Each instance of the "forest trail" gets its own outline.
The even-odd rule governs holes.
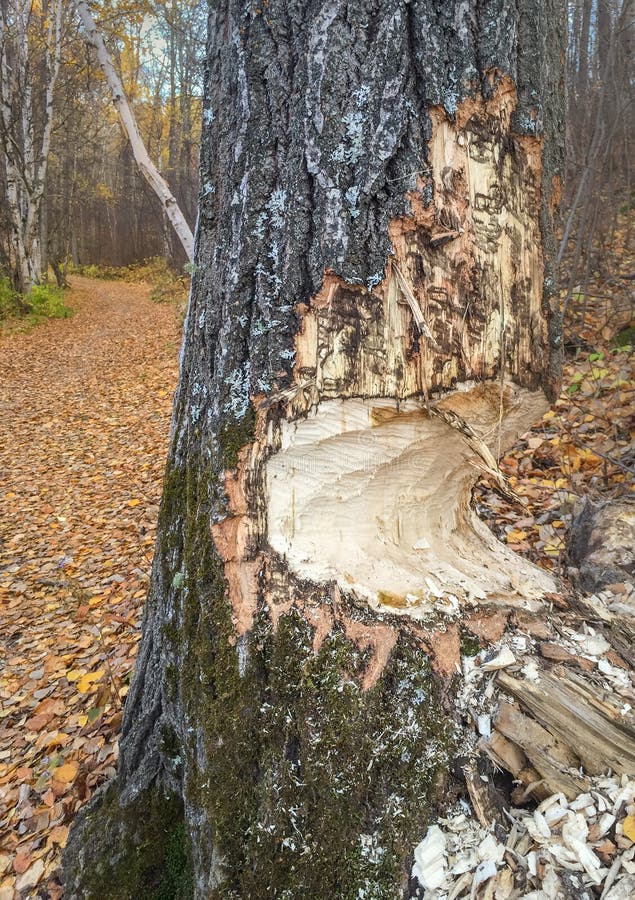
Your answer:
[[[72,816],[98,786],[113,773],[117,754],[116,737],[139,634],[139,612],[146,594],[168,438],[172,397],[178,376],[179,318],[174,305],[151,302],[149,286],[74,277],[68,301],[75,311],[74,318],[48,321],[28,333],[0,336],[0,900],[32,896],[60,896],[54,875]]]

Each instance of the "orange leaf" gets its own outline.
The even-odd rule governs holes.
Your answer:
[[[65,784],[70,783],[75,779],[78,770],[78,766],[74,763],[67,763],[57,768],[53,772],[53,778],[57,781]]]
[[[66,844],[70,827],[63,825],[58,825],[53,827],[49,835],[49,841],[52,843],[58,844],[63,848]]]
[[[51,714],[43,714],[41,715],[36,715],[26,721],[25,727],[28,731],[32,731],[34,732],[42,730],[50,721],[52,717]]]
[[[27,871],[31,863],[31,854],[21,851],[16,856],[13,862],[13,868],[16,874],[20,875]]]
[[[630,840],[635,843],[635,815],[630,813],[624,820],[622,824],[623,834]]]

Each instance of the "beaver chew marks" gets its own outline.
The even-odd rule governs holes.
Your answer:
[[[318,583],[334,582],[369,602],[374,608],[421,617],[435,608],[456,608],[458,601],[486,600],[517,601],[536,599],[555,587],[549,576],[499,543],[470,507],[471,489],[478,475],[479,458],[459,430],[429,412],[422,400],[354,399],[322,401],[306,418],[282,423],[281,449],[267,461],[268,541],[297,575]],[[502,399],[493,384],[453,392],[435,405],[438,410],[464,422],[492,449],[497,443]],[[545,410],[543,393],[507,389],[502,409],[501,439],[509,443]]]

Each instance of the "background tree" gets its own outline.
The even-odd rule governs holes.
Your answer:
[[[469,497],[478,464],[496,471],[495,453],[545,409],[558,381],[558,320],[551,310],[554,209],[562,160],[564,8],[551,0],[528,0],[518,6],[499,3],[274,1],[260,6],[229,0],[212,6],[206,70],[199,242],[153,572],[136,672],[126,706],[118,779],[81,814],[66,852],[67,896],[136,896],[156,884],[184,897],[391,897],[408,890],[409,853],[448,785],[450,763],[457,751],[452,698],[452,657],[438,632],[476,603],[535,604],[552,585],[549,578],[496,543],[470,511]]]
[[[26,294],[42,276],[42,213],[53,125],[55,87],[60,67],[64,5],[61,0],[53,0],[36,5],[28,0],[4,0],[0,5],[0,134],[3,152],[3,175],[7,228],[4,250],[7,264],[15,289]]]
[[[66,264],[123,266],[148,257],[163,256],[179,268],[187,259],[150,188],[139,174],[127,137],[120,126],[107,84],[86,43],[71,4],[64,4],[64,21],[44,193],[38,235],[43,256],[42,275],[46,277],[46,261],[53,265],[62,281]],[[168,4],[134,0],[127,2],[106,2],[93,5],[98,24],[123,84],[148,153],[170,184],[191,228],[194,224],[198,189],[198,159],[200,128],[201,61],[205,12],[203,4],[189,0],[174,9]],[[11,262],[13,242],[12,212],[7,197],[6,165],[0,162],[0,250],[5,271],[18,271]],[[36,6],[24,21],[34,60],[43,61],[42,28],[52,21]],[[41,135],[42,83],[44,71],[33,65],[24,74],[35,103],[36,138]],[[3,47],[11,54],[17,25],[10,14]],[[17,102],[21,95],[16,81],[9,80]],[[18,114],[11,119],[15,127],[23,128]],[[3,154],[10,166],[13,157]],[[15,4],[7,3],[9,13]]]
[[[616,290],[608,314],[615,315],[620,305],[631,305],[629,272],[621,270],[623,244],[627,249],[632,243],[633,167],[633,112],[635,4],[630,0],[569,0],[570,35],[566,71],[568,95],[565,219],[558,256],[562,266],[562,283],[565,290],[564,311],[574,326],[583,321],[593,276],[598,275]]]
[[[119,114],[136,162],[141,173],[161,204],[163,214],[173,228],[189,261],[193,258],[193,234],[166,181],[162,177],[149,156],[121,81],[88,4],[79,0],[77,10],[83,26],[87,41],[94,50],[97,60],[109,86],[114,104]]]

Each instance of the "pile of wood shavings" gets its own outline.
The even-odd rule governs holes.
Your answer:
[[[506,813],[507,821],[505,829],[499,823],[488,830],[477,822],[466,803],[462,803],[448,816],[429,828],[425,838],[414,850],[415,861],[412,872],[421,887],[420,895],[426,900],[539,900],[630,900],[635,896],[635,780],[624,777],[594,777],[591,790],[569,802],[561,792],[543,800],[535,810],[514,809]]]

